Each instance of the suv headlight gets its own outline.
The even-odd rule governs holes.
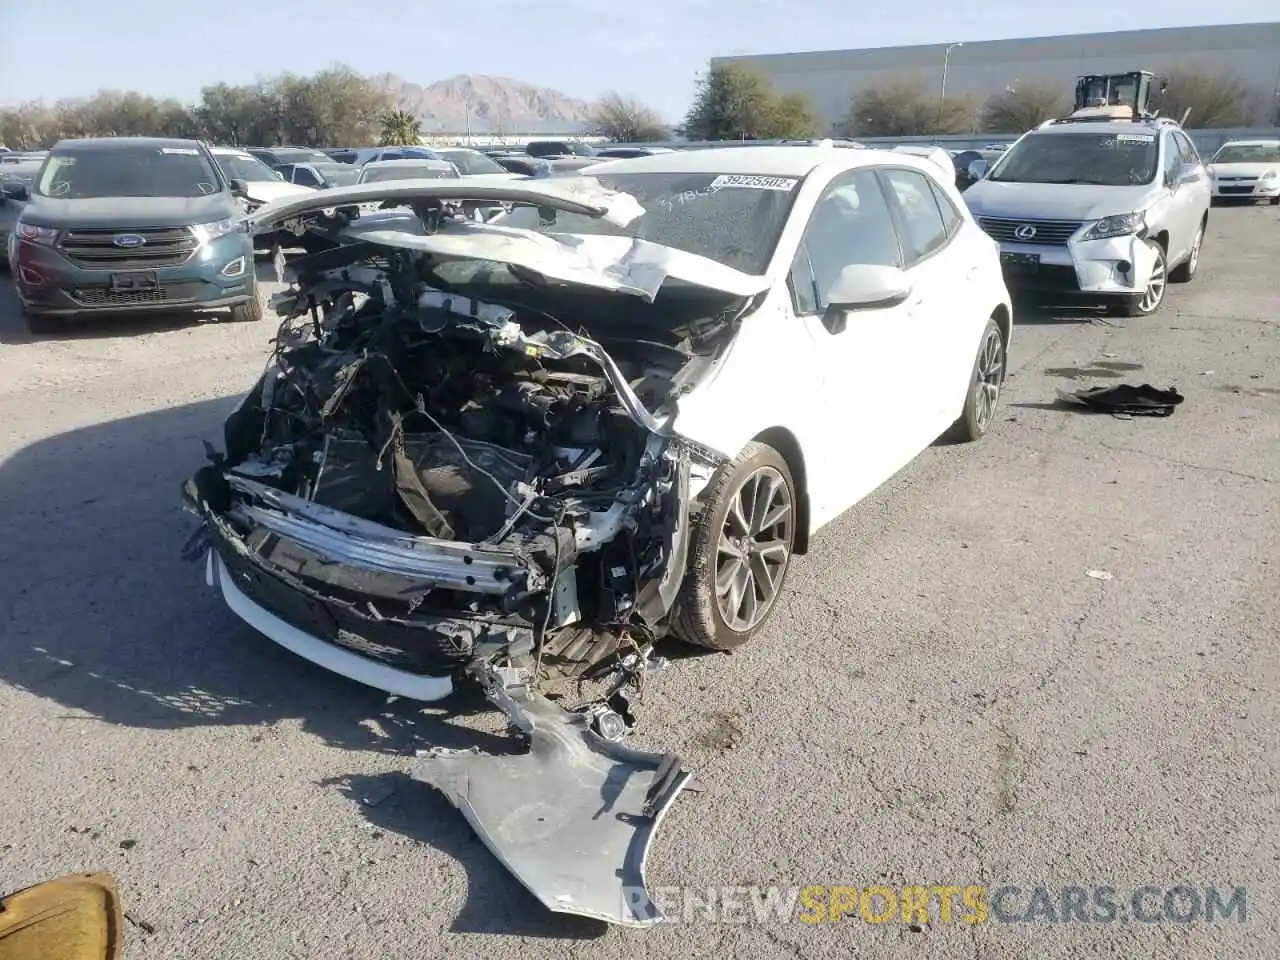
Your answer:
[[[1095,222],[1080,239],[1086,241],[1124,236],[1136,233],[1145,225],[1145,215],[1141,212],[1136,212],[1103,217]]]
[[[232,218],[194,225],[191,229],[200,243],[207,243],[217,238],[237,230],[243,222]]]
[[[54,228],[40,226],[19,221],[16,225],[15,231],[21,240],[45,246],[53,246],[56,241],[59,231]]]
[[[1258,178],[1262,181],[1267,181],[1277,179],[1280,175],[1280,171],[1272,169],[1265,172]]]

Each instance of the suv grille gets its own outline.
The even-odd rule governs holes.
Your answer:
[[[1011,242],[1046,245],[1065,245],[1070,237],[1081,227],[1083,221],[1028,219],[1024,220],[1016,219],[980,217],[979,222],[983,230],[994,239],[1000,242]],[[1023,226],[1034,228],[1035,232],[1032,237],[1020,237],[1015,235],[1016,231]]]
[[[179,265],[185,263],[197,246],[197,240],[188,227],[113,229],[89,228],[65,231],[58,246],[66,256],[77,264],[92,269],[146,269]],[[141,237],[145,242],[134,246],[119,246],[114,242],[116,238],[125,235]]]

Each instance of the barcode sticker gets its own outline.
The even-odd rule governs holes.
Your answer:
[[[789,192],[799,183],[797,178],[742,175],[720,175],[709,184],[708,190],[715,190],[728,187]]]

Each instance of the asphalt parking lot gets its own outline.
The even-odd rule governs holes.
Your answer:
[[[471,696],[418,712],[303,663],[241,625],[203,585],[203,569],[178,557],[194,521],[179,510],[179,486],[260,368],[274,324],[101,323],[50,339],[27,335],[7,281],[0,278],[0,819],[0,887],[11,890],[61,873],[109,869],[123,885],[130,958],[809,956],[814,957],[1274,957],[1280,954],[1280,748],[1280,217],[1267,207],[1214,209],[1199,275],[1151,318],[1119,320],[1084,311],[1040,311],[1020,317],[999,424],[978,446],[932,448],[885,488],[822,532],[791,573],[789,597],[765,633],[737,655],[679,656],[651,687],[636,745],[681,752],[703,791],[679,798],[657,836],[647,872],[655,888],[883,885],[1020,887],[1022,911],[1032,888],[1114,887],[1122,907],[1135,887],[1247,888],[1247,916],[1212,922],[1065,921],[900,923],[740,922],[741,910],[638,933],[547,914],[490,855],[444,798],[405,776],[406,756],[418,745],[485,746],[502,725]],[[1054,406],[1057,387],[1122,382],[1176,385],[1187,399],[1171,418],[1125,420]]]

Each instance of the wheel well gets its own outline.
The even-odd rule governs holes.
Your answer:
[[[798,555],[806,553],[808,549],[810,517],[807,476],[804,458],[798,442],[790,431],[782,427],[773,427],[753,437],[755,441],[769,445],[781,455],[787,464],[795,484],[798,501],[797,508],[797,526],[793,552]]]
[[[1163,251],[1167,254],[1168,250],[1169,236],[1167,231],[1161,231],[1154,236],[1155,241],[1160,245]]]
[[[1011,334],[1011,319],[1009,311],[1004,304],[999,304],[991,316],[996,322],[1006,345],[1010,342]]]

